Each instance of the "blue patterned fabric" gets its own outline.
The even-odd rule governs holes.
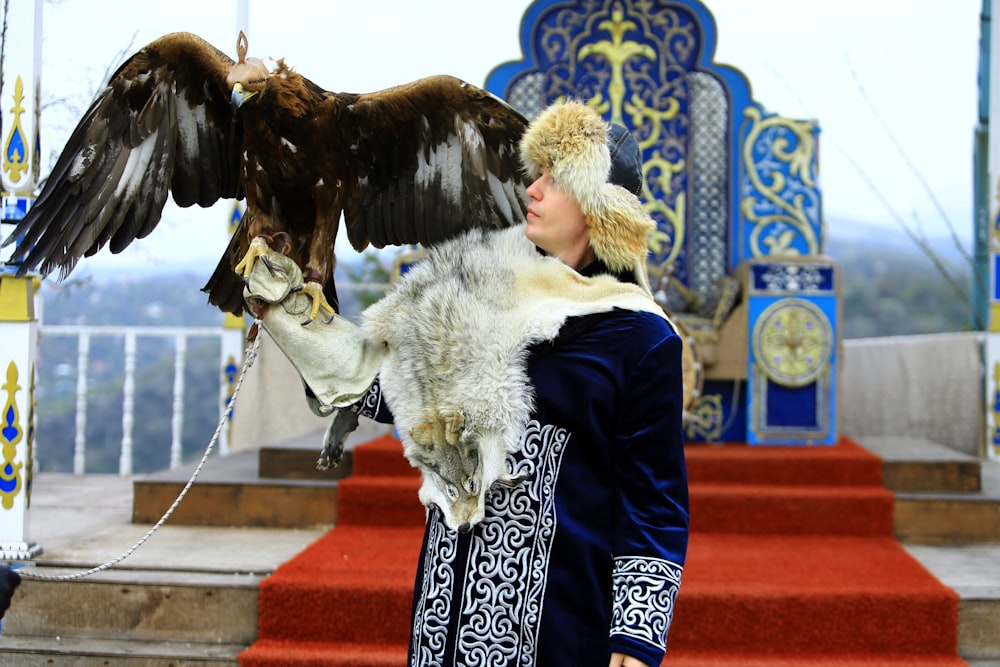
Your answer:
[[[430,510],[417,573],[409,664],[414,666],[491,665],[606,667],[611,651],[623,652],[656,666],[662,660],[685,559],[688,537],[688,492],[681,431],[681,340],[662,319],[652,314],[618,310],[569,320],[556,340],[532,349],[528,368],[536,393],[536,407],[519,452],[507,458],[511,473],[528,472],[527,479],[514,488],[495,486],[488,499],[486,519],[467,535],[447,530],[438,511]],[[388,408],[371,395],[362,414],[388,419]]]

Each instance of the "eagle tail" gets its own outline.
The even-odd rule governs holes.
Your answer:
[[[244,313],[244,301],[243,297],[244,279],[234,271],[232,257],[240,257],[240,240],[243,236],[241,232],[242,225],[231,237],[227,248],[208,281],[202,289],[208,296],[208,302],[224,311],[238,316]]]

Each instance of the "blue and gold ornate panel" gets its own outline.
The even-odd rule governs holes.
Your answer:
[[[705,382],[685,429],[688,440],[767,442],[795,444],[824,442],[836,436],[837,294],[835,267],[823,258],[822,196],[818,187],[817,123],[791,119],[768,112],[751,98],[748,80],[735,68],[714,62],[717,34],[714,17],[699,0],[536,0],[526,9],[520,30],[521,60],[500,65],[491,72],[484,86],[531,118],[549,104],[566,97],[586,100],[610,121],[627,126],[638,139],[644,157],[642,200],[658,225],[650,244],[650,272],[669,275],[697,294],[702,305],[719,302],[719,288],[750,264],[755,272],[722,325],[712,320],[713,350],[701,349]],[[832,284],[796,283],[789,277],[812,258],[817,261],[799,276],[826,275]],[[792,328],[803,342],[780,336]],[[797,356],[781,353],[780,344],[792,347]],[[704,316],[699,305],[688,314]]]
[[[752,261],[748,268],[748,316],[751,323],[747,381],[747,443],[752,444],[834,444],[838,438],[835,416],[838,357],[839,324],[838,277],[836,265],[822,257],[798,261]]]
[[[819,129],[814,121],[797,121],[775,115],[763,114],[757,106],[743,109],[743,120],[739,134],[741,150],[738,162],[740,223],[736,231],[737,257],[746,259],[770,256],[809,256],[822,254],[822,225],[820,193],[817,184],[817,145]]]
[[[639,140],[644,160],[643,201],[657,222],[659,231],[651,243],[650,265],[671,268],[673,276],[702,296],[708,295],[720,274],[731,273],[743,259],[781,253],[815,254],[821,251],[820,197],[816,184],[816,125],[767,114],[750,98],[748,82],[735,68],[713,63],[717,30],[710,12],[698,0],[609,0],[569,1],[537,0],[526,10],[521,29],[522,60],[498,66],[489,76],[485,86],[532,118],[549,103],[569,97],[587,100],[609,120],[629,127]]]
[[[744,380],[720,381],[705,381],[700,395],[687,410],[691,417],[684,422],[684,439],[689,442],[708,442],[717,443],[734,442],[741,443],[746,441],[746,415],[745,384]]]

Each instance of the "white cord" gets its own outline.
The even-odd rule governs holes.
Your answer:
[[[200,461],[187,483],[173,503],[154,526],[141,538],[125,552],[117,557],[99,566],[84,571],[66,575],[43,575],[24,569],[17,570],[21,577],[29,579],[53,581],[65,581],[79,579],[110,568],[129,557],[157,531],[169,518],[191,487],[205,464],[217,441],[223,429],[229,420],[229,416],[247,372],[256,359],[260,344],[260,336],[258,332],[253,341],[246,351],[244,365],[219,424]],[[251,332],[256,326],[259,330],[260,320],[255,320]]]

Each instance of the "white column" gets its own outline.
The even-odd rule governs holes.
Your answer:
[[[42,0],[7,2],[6,27],[3,35],[4,45],[3,80],[0,90],[0,105],[2,112],[2,190],[6,194],[32,195],[38,183],[40,174],[39,138]]]
[[[0,276],[0,560],[23,560],[31,558],[40,553],[40,549],[29,537],[29,510],[32,473],[35,371],[37,343],[37,321],[34,316],[34,292],[36,279]]]
[[[78,339],[77,380],[76,391],[76,408],[74,452],[74,474],[81,475],[85,474],[86,460],[87,397],[89,359],[90,345],[90,334],[86,332],[81,332]]]
[[[220,432],[218,442],[218,452],[221,457],[227,455],[231,450],[232,419],[234,406],[229,405],[243,364],[246,333],[244,317],[239,317],[226,312],[223,318],[220,354],[220,419],[227,413],[230,419]],[[238,201],[234,200],[228,223],[228,230],[230,235],[235,233],[242,218],[245,213],[243,205]]]
[[[137,351],[137,339],[135,330],[126,330],[124,345],[124,365],[122,435],[119,468],[119,475],[124,476],[131,475],[133,470],[133,435],[136,357]]]
[[[185,334],[177,334],[175,338],[175,359],[173,392],[172,430],[169,468],[174,469],[182,465],[183,421],[185,388],[184,375],[187,346],[187,338]]]
[[[6,253],[0,257],[0,560],[26,560],[42,552],[29,536],[29,508],[33,457],[35,378],[38,326],[34,305],[37,281],[35,276],[14,278],[15,268],[5,264]],[[6,223],[20,220],[31,207],[40,172],[39,135],[42,0],[5,3],[3,40],[4,44],[3,74],[0,86],[0,111],[2,118],[0,141],[0,187],[2,191],[2,221]],[[5,237],[12,227],[0,224],[0,237]]]

